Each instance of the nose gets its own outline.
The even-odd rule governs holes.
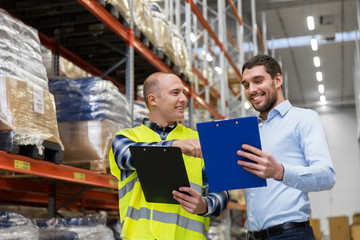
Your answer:
[[[180,97],[179,101],[181,102],[185,102],[185,104],[186,104],[188,100],[185,94],[183,93],[181,93],[179,97]]]
[[[248,90],[250,94],[253,93],[257,91],[257,87],[256,84],[250,83],[249,84]]]

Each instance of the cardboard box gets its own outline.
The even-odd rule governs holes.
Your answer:
[[[55,106],[54,97],[50,92],[30,83],[6,77],[0,77],[0,131],[11,131],[15,134],[14,139],[18,145],[37,145],[41,144],[43,140],[54,142],[62,146],[59,135]]]
[[[360,240],[360,224],[354,224],[356,225],[352,225],[351,228],[351,239],[354,240]]]
[[[329,222],[330,234],[330,240],[350,240],[350,233],[349,218],[346,216],[340,216],[336,217],[330,217],[328,218]]]
[[[322,238],[322,234],[320,224],[320,219],[310,219],[310,225],[312,226],[315,237],[316,240],[321,240]]]
[[[109,165],[108,154],[112,144],[113,135],[121,129],[121,124],[115,122],[110,120],[92,120],[88,121],[79,121],[59,122],[60,138],[65,147],[63,163],[74,166],[100,172],[106,172],[106,170]]]
[[[351,223],[354,225],[360,224],[360,213],[354,213],[352,217],[353,222]]]

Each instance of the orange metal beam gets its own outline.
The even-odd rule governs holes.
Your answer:
[[[101,21],[108,27],[128,44],[131,44],[137,52],[141,55],[150,63],[156,68],[160,71],[169,72],[173,72],[167,65],[158,58],[138,39],[133,36],[133,31],[126,28],[105,9],[97,2],[94,0],[78,0],[78,2],[84,6],[84,7]],[[132,45],[130,40],[133,40]]]
[[[211,27],[207,22],[198,8],[195,3],[191,0],[186,0],[187,3],[191,5],[191,8],[193,12],[197,17],[199,21],[202,25],[208,32],[210,35],[214,40],[216,44],[220,47],[221,51],[224,51],[225,55],[225,56],[228,60],[230,64],[233,68],[237,75],[241,78],[241,74],[235,63],[233,61],[230,56],[224,48],[223,43],[220,42],[216,35],[211,28]]]
[[[265,44],[259,29],[259,27],[257,27],[257,35],[259,39],[259,40],[261,43],[263,47],[264,51],[267,51],[267,47],[266,44]]]
[[[59,54],[66,59],[75,64],[79,67],[85,71],[90,73],[91,74],[96,76],[100,76],[103,72],[101,71],[85,61],[61,45],[59,48]],[[54,38],[50,38],[40,32],[38,32],[40,41],[42,45],[46,46],[48,48],[54,53],[56,52],[56,39]],[[105,76],[104,79],[109,80],[115,84],[118,88],[120,92],[125,93],[125,86],[120,83],[114,79],[108,76]]]
[[[191,8],[193,12],[197,17],[199,21],[202,25],[208,32],[213,39],[214,39],[215,43],[219,46],[222,51],[224,50],[223,44],[220,42],[218,38],[214,32],[211,27],[205,19],[200,11],[196,5],[192,0],[186,0],[187,3],[190,4]]]
[[[8,153],[0,151],[0,169],[21,173],[39,176],[49,178],[84,184],[103,187],[117,189],[117,184],[118,180],[114,177],[110,175],[101,174],[91,171],[77,168],[60,164],[56,164],[49,162],[41,160],[37,160],[27,157]]]
[[[228,0],[228,2],[231,7],[231,10],[232,8],[234,14],[238,21],[240,26],[244,23],[242,23],[242,18],[239,16],[235,5],[232,0]],[[259,28],[257,28],[257,35],[263,47],[264,51],[267,51],[267,47],[263,40],[262,36],[260,32]]]
[[[147,48],[140,40],[133,36],[131,29],[126,28],[105,9],[98,3],[94,0],[78,0],[78,2],[84,6],[88,10],[101,21],[111,29],[120,37],[129,44],[130,40],[134,41],[133,42],[134,49],[156,68],[160,71],[174,73],[171,69]],[[224,118],[217,111],[208,104],[198,95],[191,90],[191,87],[184,83],[185,89],[196,101],[212,114],[215,118],[219,119]]]
[[[243,24],[242,19],[239,15],[237,11],[236,7],[232,0],[228,0],[228,2],[230,6],[233,11],[234,14],[238,21],[240,26]]]
[[[239,49],[234,40],[232,36],[231,35],[231,34],[228,29],[226,29],[226,33],[232,44],[239,52]]]
[[[193,69],[193,73],[197,75],[201,81],[205,84],[205,86],[209,85],[208,81],[200,72],[194,65],[192,68]],[[210,91],[218,98],[220,99],[221,97],[220,93],[215,89],[212,87],[210,87]]]
[[[49,194],[51,191],[51,183],[45,182],[36,181],[29,179],[23,180],[25,179],[19,179],[0,177],[0,189],[4,190],[13,191],[21,191],[30,192],[45,193]],[[84,199],[96,199],[94,200],[100,199],[104,201],[111,202],[118,202],[118,195],[117,191],[112,192],[108,192],[101,190],[102,191],[91,189],[87,189],[82,193],[78,196]],[[56,192],[58,196],[73,196],[83,188],[71,185],[66,186],[60,183],[56,183]]]
[[[16,192],[10,191],[0,190],[0,202],[9,202],[18,203],[23,205],[26,203],[31,204],[35,204],[45,206],[47,206],[48,202],[48,194],[42,193],[20,192]],[[98,209],[113,210],[117,211],[118,207],[118,201],[112,203],[106,202],[100,199],[96,200],[86,200],[79,198],[77,198],[67,204],[66,207],[73,209],[85,208],[88,209],[90,208],[100,210]],[[57,196],[56,199],[57,202],[63,202],[68,199],[65,197]]]

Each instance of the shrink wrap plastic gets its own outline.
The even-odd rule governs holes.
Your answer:
[[[31,220],[26,218],[19,214],[14,213],[5,211],[0,211],[0,232],[1,240],[35,240],[39,239],[39,231],[35,225],[31,222]]]
[[[60,218],[62,219],[54,218],[46,221],[44,220],[35,220],[36,225],[39,227],[40,236],[40,240],[53,240],[56,235],[58,239],[70,240],[74,239],[85,240],[114,240],[114,235],[112,230],[106,226],[106,218],[99,214],[94,214],[92,215],[87,215],[83,217],[79,218]]]
[[[134,16],[134,22],[150,42],[158,49],[162,49],[165,53],[175,65],[180,67],[181,71],[187,75],[191,72],[185,44],[184,40],[180,33],[180,29],[177,29],[176,26],[167,21],[159,5],[153,2],[149,2],[148,0],[133,0]],[[129,21],[129,6],[127,0],[107,0],[107,2],[114,6],[118,10],[125,20]],[[193,76],[187,76],[190,78]]]
[[[64,163],[100,172],[105,172],[109,164],[108,159],[108,155],[111,145],[113,134],[123,128],[127,128],[131,126],[131,116],[128,104],[124,95],[120,93],[115,85],[109,81],[96,77],[70,80],[65,78],[50,79],[49,83],[51,92],[55,95],[60,136],[65,148],[64,155]]]
[[[0,47],[0,76],[5,76],[17,79],[37,85],[46,90],[48,90],[48,81],[45,67],[43,64],[39,39],[37,31],[11,16],[4,10],[0,8],[0,40],[1,38]]]
[[[11,131],[13,135],[12,138],[15,143],[19,145],[36,145],[41,152],[42,148],[42,144],[44,140],[57,143],[63,148],[60,140],[56,116],[55,104],[53,95],[48,91],[41,88],[31,83],[27,83],[22,81],[5,77],[0,77],[0,131]]]
[[[109,81],[97,77],[89,78],[82,78],[71,80],[62,77],[58,78],[50,79],[49,83],[50,91],[54,94],[56,103],[57,114],[57,118],[59,122],[69,121],[90,120],[96,119],[101,120],[107,119],[127,125],[131,124],[130,110],[128,104],[124,95],[120,93],[115,85]]]
[[[126,127],[119,123],[109,120],[91,120],[89,121],[80,121],[60,122],[59,125],[60,137],[65,147],[64,156],[64,163],[80,167],[90,167],[90,170],[101,172],[106,172],[106,168],[109,166],[108,155],[112,142],[113,134]],[[89,165],[85,165],[86,162]]]

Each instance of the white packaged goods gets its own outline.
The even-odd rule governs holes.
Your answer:
[[[32,83],[48,91],[48,81],[45,67],[43,63],[41,52],[40,43],[37,30],[30,27],[9,15],[5,10],[1,9],[0,10],[0,76],[4,76]]]
[[[14,143],[18,145],[34,145],[41,149],[44,140],[56,143],[62,146],[59,135],[55,109],[54,97],[50,92],[39,87],[33,84],[10,78],[0,77],[0,133],[11,132]]]

